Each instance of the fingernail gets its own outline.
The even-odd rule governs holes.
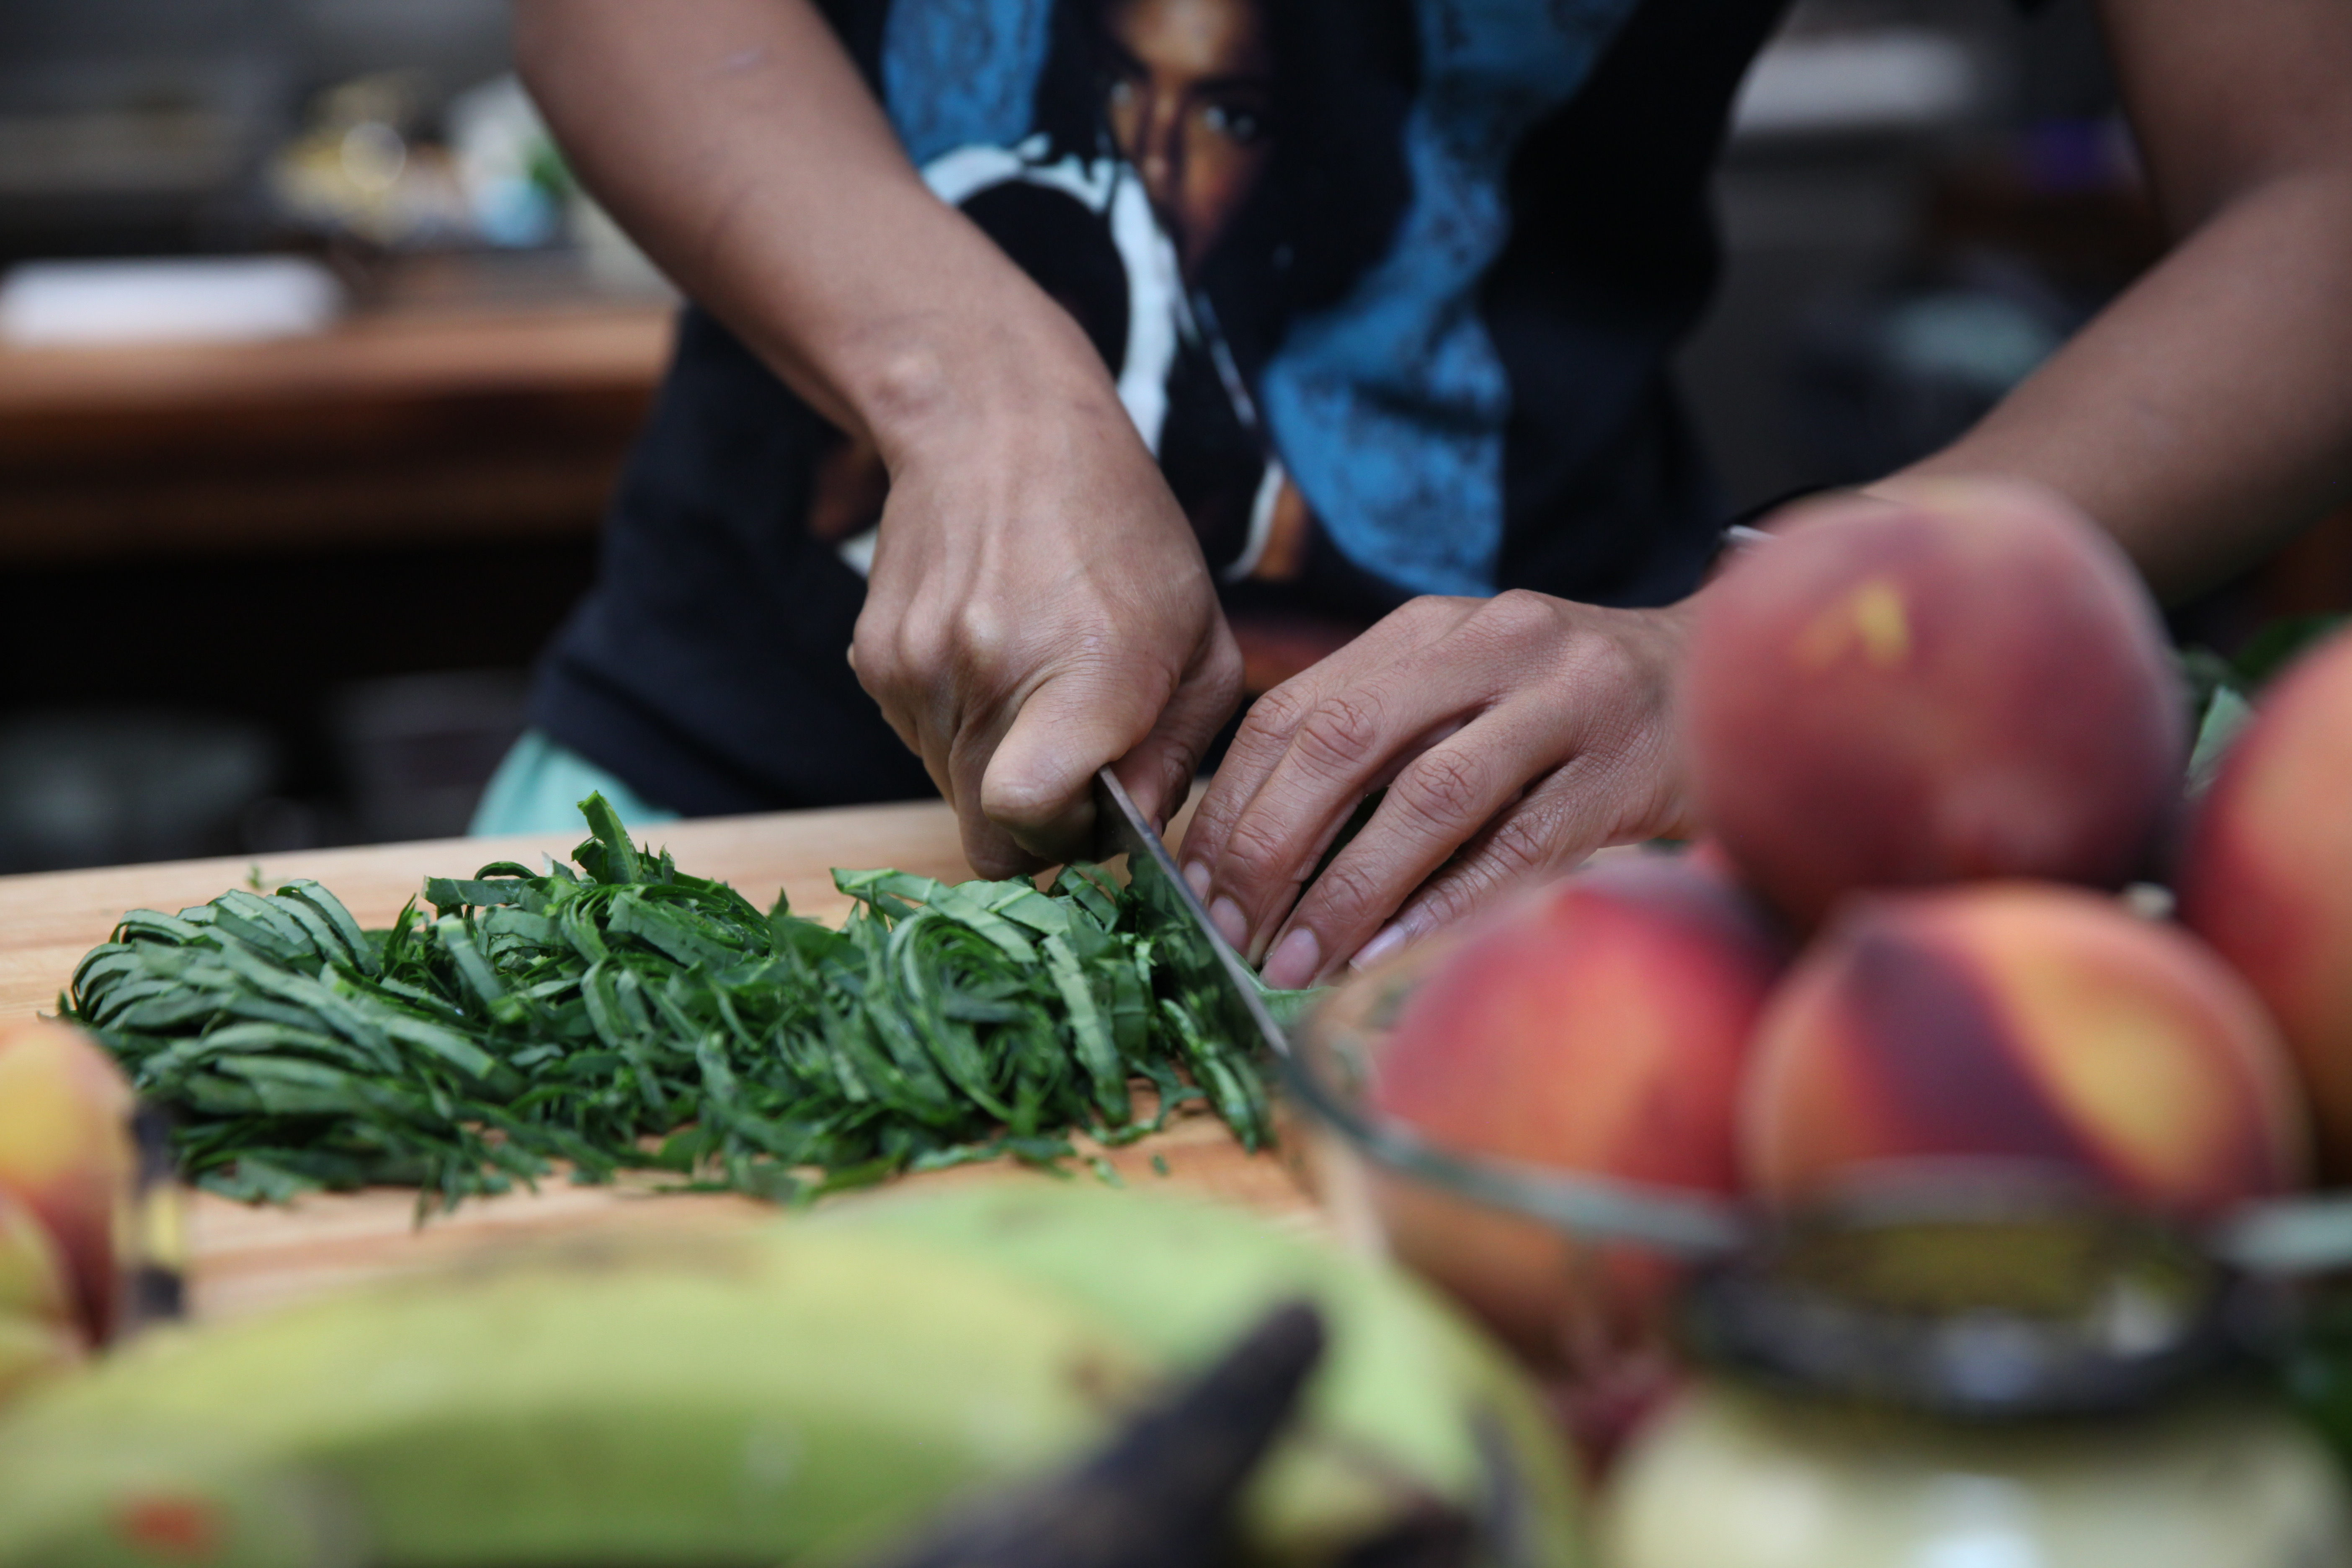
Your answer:
[[[1391,923],[1375,935],[1349,960],[1349,967],[1354,970],[1367,969],[1400,949],[1408,941],[1409,933],[1401,923]]]
[[[1237,903],[1229,897],[1218,897],[1209,907],[1208,913],[1211,923],[1228,944],[1237,951],[1244,950],[1248,934],[1246,919]]]
[[[1302,927],[1294,930],[1278,943],[1262,969],[1262,976],[1267,986],[1276,989],[1299,989],[1310,984],[1320,968],[1321,955],[1319,942],[1312,930]]]
[[[1182,874],[1188,886],[1196,899],[1206,900],[1211,883],[1210,873],[1205,864],[1198,861],[1187,862],[1182,868]]]

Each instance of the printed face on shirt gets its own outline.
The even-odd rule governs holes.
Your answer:
[[[1190,278],[1255,184],[1272,147],[1268,122],[1273,64],[1258,0],[1108,0],[1102,16],[1113,74],[1106,109],[1113,135],[1143,182]]]

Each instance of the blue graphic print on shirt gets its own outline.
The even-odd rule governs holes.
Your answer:
[[[1528,129],[1574,94],[1638,0],[1414,0],[1421,71],[1401,149],[1411,193],[1388,248],[1337,302],[1289,323],[1253,387],[1234,395],[1333,543],[1355,564],[1410,593],[1491,594],[1504,528],[1503,432],[1511,409],[1508,379],[1478,311],[1478,285],[1509,235],[1505,183],[1512,153]],[[919,167],[975,147],[1016,148],[1033,132],[1039,86],[1050,56],[1055,0],[895,0],[886,22],[881,66],[887,109]],[[1200,329],[1180,300],[1184,332]]]
[[[1502,431],[1509,412],[1509,384],[1477,310],[1477,283],[1508,237],[1503,184],[1511,153],[1528,128],[1573,93],[1634,0],[1422,0],[1423,89],[1406,132],[1413,198],[1391,253],[1340,305],[1297,325],[1264,374],[1261,399],[1286,464],[1337,542],[1358,563],[1418,593],[1492,594],[1503,526]]]

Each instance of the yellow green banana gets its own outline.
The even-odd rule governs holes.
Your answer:
[[[1145,1384],[1149,1368],[1113,1334],[1047,1289],[907,1243],[848,1233],[790,1227],[740,1236],[593,1246],[411,1281],[229,1327],[156,1334],[76,1384],[31,1397],[0,1426],[0,1563],[9,1568],[146,1568],[199,1561],[215,1568],[562,1564],[761,1565],[839,1552],[904,1528],[966,1488],[1033,1473],[1081,1450]]]
[[[63,1256],[39,1220],[4,1189],[0,1188],[0,1404],[11,1400],[40,1381],[76,1365],[84,1355],[84,1336],[77,1320],[70,1276]]]
[[[1265,1558],[1317,1563],[1394,1524],[1423,1503],[1462,1509],[1479,1521],[1488,1563],[1561,1564],[1580,1562],[1572,1463],[1525,1379],[1492,1343],[1409,1276],[1291,1234],[1229,1205],[1039,1182],[1003,1182],[922,1194],[885,1194],[835,1209],[813,1224],[918,1239],[1040,1284],[1115,1324],[1142,1353],[1176,1367],[1204,1366],[1279,1301],[1305,1299],[1318,1306],[1328,1326],[1331,1348],[1306,1395],[1297,1425],[1254,1480],[1242,1504],[1242,1532]]]
[[[1044,1473],[1088,1449],[1157,1388],[1216,1359],[1275,1302],[1306,1297],[1322,1309],[1332,1342],[1299,1419],[1245,1496],[1241,1530],[1255,1561],[1314,1564],[1432,1506],[1469,1511],[1496,1568],[1577,1562],[1567,1460],[1519,1381],[1485,1342],[1402,1276],[1289,1237],[1237,1210],[1020,1180],[881,1200],[736,1235],[591,1242],[415,1279],[260,1320],[152,1335],[92,1373],[33,1395],[0,1421],[0,1568],[705,1568],[846,1562],[920,1528],[945,1504]]]

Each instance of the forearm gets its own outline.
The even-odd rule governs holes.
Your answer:
[[[1974,473],[2012,474],[2046,484],[2082,506],[2121,540],[2161,596],[2175,600],[2210,586],[2263,556],[2352,490],[2352,168],[2305,170],[2267,181],[2221,208],[1958,443],[1896,477]]]
[[[1065,405],[1096,417],[1117,401],[1106,374],[1076,326],[973,226],[926,189],[847,55],[808,0],[517,0],[516,50],[521,72],[583,180],[675,280],[727,322],[796,390],[835,424],[868,434],[887,458],[940,422]]]

